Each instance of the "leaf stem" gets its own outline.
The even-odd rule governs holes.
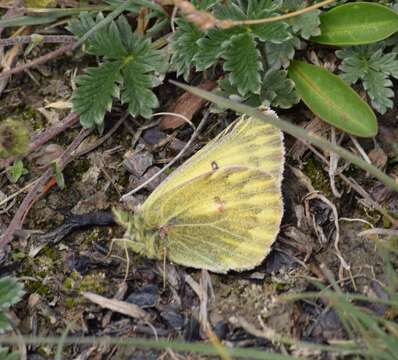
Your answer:
[[[299,10],[282,15],[259,19],[239,20],[235,21],[227,20],[225,24],[229,27],[244,25],[252,25],[268,23],[283,20],[310,12],[326,5],[334,2],[336,0],[325,0],[321,2],[304,8]]]
[[[337,144],[333,144],[327,140],[315,134],[308,132],[302,128],[280,119],[276,116],[265,114],[256,109],[240,103],[230,100],[207,91],[170,80],[170,82],[179,87],[209,101],[213,102],[222,107],[231,109],[237,112],[246,114],[253,117],[259,118],[277,127],[283,131],[295,137],[306,141],[327,151],[334,152],[345,159],[369,173],[379,180],[392,190],[398,192],[398,182],[393,178],[384,173],[374,166],[361,159]]]

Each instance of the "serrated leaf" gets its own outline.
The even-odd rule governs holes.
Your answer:
[[[225,71],[230,72],[229,77],[231,84],[236,86],[240,95],[244,96],[248,93],[259,93],[261,85],[261,77],[260,73],[263,68],[261,61],[261,55],[259,51],[256,47],[256,43],[251,33],[244,33],[242,34],[233,36],[229,45],[224,52],[223,57],[225,60],[223,67]]]
[[[80,114],[80,122],[83,127],[89,128],[103,123],[104,114],[112,108],[112,97],[119,97],[119,90],[117,82],[122,80],[120,71],[122,64],[119,60],[113,62],[105,63],[96,68],[87,68],[84,74],[77,77],[76,82],[77,87],[72,96],[73,110]]]
[[[254,25],[244,26],[242,30],[253,32],[260,40],[279,44],[291,38],[291,34],[288,30],[289,27],[287,23],[282,21],[267,23]],[[279,9],[283,1],[261,0],[248,0],[246,14],[246,19],[262,19],[278,15],[275,11]]]
[[[283,0],[248,0],[247,5],[246,14],[249,19],[259,19],[267,17],[279,10],[283,4]]]
[[[338,68],[344,72],[340,76],[348,82],[354,83],[362,79],[363,85],[369,96],[373,107],[382,114],[388,109],[394,106],[392,99],[394,95],[392,88],[392,83],[387,76],[392,76],[397,77],[398,73],[398,65],[397,54],[393,52],[383,54],[384,46],[379,44],[373,44],[368,46],[361,46],[344,49],[336,52],[337,57],[343,60]]]
[[[150,90],[154,85],[156,80],[153,75],[145,74],[142,70],[141,65],[135,62],[130,62],[123,70],[123,76],[124,80],[121,98],[122,103],[128,103],[129,105],[128,109],[130,114],[134,116],[140,115],[146,118],[150,117],[152,113],[152,109],[158,106],[158,100],[154,93]]]
[[[121,36],[118,28],[115,22],[112,22],[101,28],[86,41],[85,45],[85,49],[88,53],[99,56],[104,56],[110,59],[117,59],[127,55],[124,47],[121,41]],[[73,18],[69,23],[68,28],[76,37],[80,38],[88,32],[93,27],[104,19],[103,13],[98,13],[95,21],[92,14],[83,12],[79,17],[79,20]]]
[[[287,78],[287,71],[283,70],[270,70],[265,74],[262,85],[261,97],[262,101],[267,100],[270,105],[285,109],[292,107],[295,104],[299,102],[299,98],[295,90],[294,83],[292,80]]]
[[[287,23],[283,22],[274,22],[270,23],[255,25],[251,25],[250,28],[252,31],[260,40],[270,42],[276,44],[280,44],[290,39],[292,36],[288,30],[289,27]]]
[[[220,29],[211,29],[207,32],[206,37],[201,38],[197,42],[198,48],[196,53],[193,59],[195,63],[197,71],[202,71],[208,68],[216,63],[224,52],[226,47],[229,43],[232,36],[239,33],[240,29],[236,27],[224,30]]]
[[[8,309],[11,306],[15,304],[20,301],[24,293],[22,284],[15,279],[10,277],[4,277],[0,279],[0,311]]]
[[[393,10],[381,4],[366,2],[354,2],[335,7],[335,8],[324,13],[320,16],[321,24],[321,35],[311,38],[312,41],[323,44],[341,46],[366,44],[376,42],[387,38],[398,30],[398,14]]]
[[[267,63],[270,68],[275,69],[279,69],[282,67],[286,68],[291,60],[293,59],[295,54],[295,50],[301,48],[301,43],[299,38],[295,36],[280,44],[275,44],[269,42],[265,44],[266,58]]]
[[[171,46],[173,50],[173,54],[171,58],[171,63],[175,64],[177,72],[177,76],[183,75],[184,79],[187,80],[190,71],[194,61],[194,57],[198,52],[199,48],[198,47],[197,41],[203,37],[202,32],[193,24],[189,22],[182,19],[177,19],[176,22],[178,29],[173,35],[171,39]]]
[[[296,60],[291,63],[288,72],[289,77],[295,82],[297,92],[308,107],[317,115],[325,121],[351,134],[364,137],[371,137],[377,134],[377,124],[375,115],[367,103],[363,101],[361,97],[340,78],[325,69]]]
[[[224,20],[244,20],[248,19],[242,8],[237,4],[232,1],[231,1],[227,3],[219,3],[214,6],[214,15],[217,19]]]
[[[315,10],[310,12],[302,14],[302,15],[294,17],[289,20],[289,24],[292,26],[294,32],[302,37],[308,40],[312,36],[317,36],[321,34],[320,25],[320,17],[321,11]]]
[[[363,85],[369,96],[370,97],[372,106],[381,114],[384,114],[387,110],[392,108],[394,104],[392,99],[394,98],[394,93],[391,88],[393,84],[383,73],[372,70],[370,70],[367,75],[363,82]]]

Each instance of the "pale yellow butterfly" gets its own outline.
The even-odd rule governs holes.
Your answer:
[[[283,201],[281,193],[281,186],[284,161],[284,152],[283,139],[281,131],[259,119],[242,116],[227,128],[169,176],[147,199],[135,214],[115,210],[115,216],[118,222],[127,229],[121,241],[135,252],[154,259],[161,259],[165,256],[174,263],[221,273],[231,270],[241,271],[253,268],[261,262],[269,252],[270,248],[278,233],[283,211]]]

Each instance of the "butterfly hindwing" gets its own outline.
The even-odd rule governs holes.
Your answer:
[[[269,174],[260,170],[241,166],[229,166],[204,173],[160,194],[157,201],[143,207],[142,214],[147,226],[153,228],[162,228],[165,232],[165,249],[168,258],[178,264],[224,273],[231,269],[238,270],[251,269],[260,263],[269,251],[271,245],[278,233],[283,206],[277,181]]]

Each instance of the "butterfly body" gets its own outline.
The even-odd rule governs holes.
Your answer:
[[[148,198],[137,212],[130,214],[116,212],[118,222],[126,228],[123,241],[136,252],[155,259],[161,259],[166,255],[169,260],[182,265],[224,273],[230,270],[240,271],[253,268],[261,262],[267,254],[278,232],[283,211],[281,187],[284,154],[282,134],[279,130],[257,119],[243,117],[225,130],[167,178]]]

